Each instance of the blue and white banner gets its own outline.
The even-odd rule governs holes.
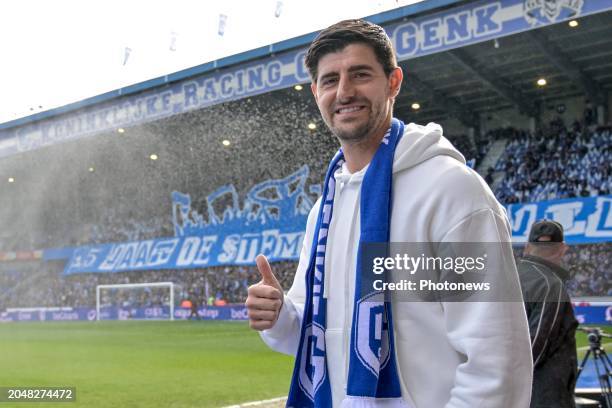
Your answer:
[[[142,241],[84,246],[62,251],[52,249],[45,251],[44,260],[67,258],[64,274],[91,272],[118,272],[122,271],[199,268],[222,265],[254,265],[257,254],[262,253],[272,261],[298,260],[302,246],[307,216],[314,203],[313,198],[320,194],[320,185],[305,186],[310,170],[304,166],[284,179],[266,181],[255,186],[249,191],[242,207],[234,185],[223,186],[206,197],[208,219],[191,207],[191,196],[178,192],[173,192],[172,219],[176,236]],[[532,224],[537,220],[546,218],[560,222],[564,226],[566,242],[570,244],[582,244],[612,241],[612,196],[595,197],[555,200],[536,203],[508,205],[507,210],[512,230],[513,242],[526,242]],[[215,204],[220,200],[232,203],[219,213]]]
[[[551,219],[563,224],[566,242],[570,244],[580,244],[604,242],[612,241],[612,195],[604,196],[555,200],[524,204],[512,204],[507,207],[508,216],[511,223],[513,242],[526,242],[532,225],[536,221],[542,219]]]
[[[302,48],[285,52],[221,69],[214,63],[194,77],[154,88],[135,95],[125,96],[71,113],[0,131],[0,157],[30,150],[98,133],[148,122],[196,109],[260,94],[310,81],[303,61],[308,43],[304,42]],[[514,34],[567,20],[612,9],[612,2],[602,0],[509,0],[489,1],[474,2],[416,18],[405,17],[401,23],[383,24],[393,42],[399,60],[405,60]]]
[[[267,256],[270,261],[293,260],[298,259],[303,239],[303,226],[296,226],[297,231],[283,231],[274,228],[253,232],[230,234],[223,232],[213,235],[181,237],[112,244],[79,247],[74,250],[71,258],[65,268],[64,274],[91,272],[114,272],[144,270],[199,268],[222,265],[253,265],[255,257],[261,253]]]
[[[64,307],[60,308],[13,308],[0,312],[0,322],[33,321],[95,321],[97,316],[95,308],[82,307],[78,308]],[[126,308],[115,307],[103,308],[100,316],[102,320],[129,320],[133,319],[148,320],[168,319],[169,307]],[[591,304],[580,302],[574,304],[575,314],[580,324],[599,324],[608,325],[612,324],[612,302],[595,302]],[[229,305],[225,306],[206,306],[198,309],[198,315],[203,320],[248,320],[247,308],[242,305]],[[175,308],[174,315],[175,320],[184,320],[190,317],[191,309]]]
[[[255,257],[261,253],[273,261],[298,259],[301,251],[307,216],[314,203],[312,197],[320,196],[320,185],[306,185],[309,174],[309,167],[305,165],[295,172],[282,179],[264,181],[250,188],[242,206],[234,185],[223,186],[206,197],[206,218],[193,208],[190,195],[176,191],[172,193],[172,220],[175,232],[175,237],[163,238],[133,242],[93,245],[74,248],[65,267],[65,274],[89,272],[113,272],[133,270],[145,270],[199,268],[220,265],[241,265],[254,264]],[[51,254],[44,259],[53,259]],[[219,204],[226,206],[219,209]]]
[[[608,302],[592,302],[590,305],[589,302],[574,302],[574,313],[579,324],[595,324],[612,325],[612,303]]]
[[[97,320],[96,308],[83,307],[77,308],[67,307],[55,308],[12,308],[0,313],[0,322],[35,321],[92,321]],[[169,306],[163,307],[145,307],[135,308],[111,307],[100,309],[100,320],[160,320],[169,318]],[[229,305],[227,306],[209,306],[198,308],[198,314],[201,320],[248,320],[247,309],[242,305]],[[192,310],[181,308],[174,308],[174,320],[184,320],[189,318]]]

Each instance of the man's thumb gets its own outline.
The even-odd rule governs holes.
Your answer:
[[[256,257],[256,263],[259,271],[262,277],[263,283],[277,288],[282,291],[282,289],[277,279],[272,271],[271,267],[267,259],[264,255],[261,254]]]

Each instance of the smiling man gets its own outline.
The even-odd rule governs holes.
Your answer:
[[[356,171],[362,168],[370,161],[384,134],[390,126],[392,101],[398,93],[402,80],[402,72],[400,68],[392,67],[390,63],[383,67],[378,62],[372,48],[365,44],[355,43],[347,45],[344,49],[321,56],[316,68],[318,79],[310,85],[324,120],[345,149],[345,155],[351,156],[350,165],[356,167],[348,170]]]
[[[249,288],[246,302],[251,327],[261,331],[262,338],[271,348],[297,357],[287,405],[291,407],[479,407],[520,408],[529,406],[531,386],[532,364],[528,328],[514,261],[511,267],[498,271],[509,284],[504,288],[517,302],[383,302],[362,294],[360,273],[363,260],[360,246],[370,243],[391,242],[449,243],[454,242],[494,242],[510,250],[510,231],[505,212],[482,179],[465,165],[465,158],[443,137],[440,125],[406,125],[393,117],[393,105],[403,78],[388,37],[382,28],[362,20],[345,20],[322,31],[311,45],[305,61],[312,79],[312,91],[324,120],[342,146],[329,165],[322,195],[309,214],[304,242],[293,286],[285,295],[265,257],[259,256],[256,261],[263,280]],[[491,270],[502,269],[502,265],[489,265]]]

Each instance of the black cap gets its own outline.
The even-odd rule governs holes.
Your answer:
[[[531,242],[539,242],[540,238],[544,236],[550,236],[551,240],[546,242],[564,242],[564,235],[563,228],[561,224],[555,221],[549,220],[539,220],[534,223],[531,228],[528,241]]]

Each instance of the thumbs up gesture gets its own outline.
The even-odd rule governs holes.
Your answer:
[[[248,313],[250,328],[260,331],[272,328],[276,322],[282,305],[284,296],[282,288],[274,274],[268,261],[264,255],[258,255],[256,259],[257,267],[261,275],[262,280],[248,288],[248,296],[245,303]]]

